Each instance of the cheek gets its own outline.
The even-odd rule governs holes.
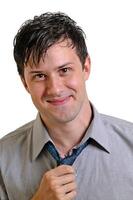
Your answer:
[[[83,89],[83,88],[85,84],[85,82],[84,77],[80,75],[80,77],[77,73],[77,76],[75,76],[69,79],[67,82],[70,88],[77,90],[79,90]]]
[[[29,89],[29,92],[33,99],[36,99],[41,98],[41,97],[44,93],[44,87],[43,87],[40,85],[31,85],[33,86],[30,85],[28,89]]]

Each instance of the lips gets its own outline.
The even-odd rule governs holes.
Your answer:
[[[66,96],[68,97],[58,98],[47,100],[47,102],[51,104],[56,106],[65,104],[67,102],[70,100],[70,96]]]

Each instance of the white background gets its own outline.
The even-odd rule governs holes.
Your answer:
[[[1,137],[27,122],[35,118],[37,112],[33,105],[29,96],[24,89],[17,73],[16,66],[12,56],[13,48],[13,39],[21,24],[26,20],[42,13],[49,11],[61,11],[66,13],[76,21],[84,30],[87,36],[87,42],[88,50],[90,54],[92,63],[91,76],[87,83],[87,90],[90,99],[100,112],[118,117],[123,118],[129,121],[133,121],[133,92],[132,88],[133,82],[133,9],[132,0],[84,0],[80,1],[74,0],[36,0],[38,1],[29,0],[15,1],[3,0],[0,6],[0,137]]]

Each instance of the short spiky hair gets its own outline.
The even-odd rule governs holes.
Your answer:
[[[84,64],[86,58],[88,54],[86,45],[85,40],[85,35],[82,29],[78,26],[77,25],[75,21],[65,14],[60,12],[51,13],[50,11],[39,16],[35,16],[33,20],[27,20],[20,28],[17,34],[14,39],[14,58],[16,62],[18,71],[21,76],[25,75],[24,74],[24,66],[26,65],[29,60],[30,57],[34,63],[34,64],[38,64],[40,60],[40,59],[50,46],[51,46],[60,40],[69,39],[71,40],[71,45],[76,48],[77,55],[78,55],[82,64]]]

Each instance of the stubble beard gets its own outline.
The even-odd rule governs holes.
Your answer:
[[[47,124],[47,122],[49,123],[64,124],[64,125],[75,120],[79,116],[82,109],[84,103],[84,99],[83,98],[81,102],[76,105],[72,106],[69,110],[69,107],[68,109],[64,107],[61,107],[57,109],[58,114],[57,115],[56,112],[56,108],[54,112],[54,110],[50,113],[50,112],[45,113],[47,112],[42,113],[42,115],[45,123],[45,120]],[[54,113],[55,113],[54,115],[53,113]]]

